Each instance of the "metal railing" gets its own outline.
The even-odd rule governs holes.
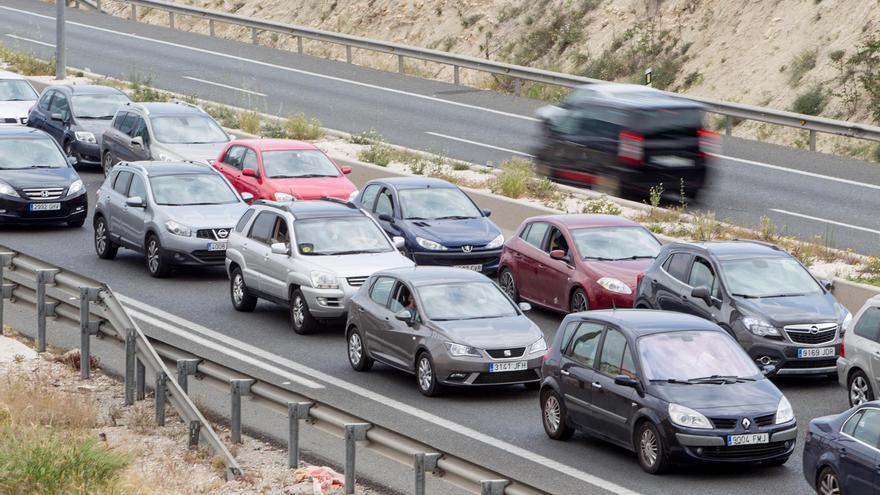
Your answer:
[[[81,377],[88,378],[91,337],[97,334],[113,337],[122,343],[125,350],[125,401],[127,405],[144,398],[146,375],[155,377],[157,424],[164,425],[164,400],[166,396],[190,429],[190,446],[203,439],[226,462],[228,479],[240,475],[241,468],[188,397],[188,377],[197,374],[201,382],[230,393],[230,433],[233,442],[240,442],[242,423],[241,398],[248,395],[253,402],[288,416],[288,467],[299,467],[299,430],[302,422],[344,439],[346,493],[354,493],[356,448],[368,449],[414,469],[414,494],[425,494],[426,473],[431,473],[470,492],[491,495],[540,495],[541,490],[461,458],[448,454],[384,426],[368,422],[335,407],[318,402],[305,395],[277,386],[273,368],[269,363],[244,365],[234,350],[181,328],[157,315],[142,315],[139,310],[128,311],[107,285],[68,271],[4,246],[0,245],[0,328],[2,328],[5,299],[37,307],[37,350],[44,350],[46,343],[46,320],[52,317],[79,324],[81,333]],[[135,322],[148,320],[149,338]],[[171,376],[165,363],[174,364],[177,373]],[[241,371],[235,367],[251,369],[251,374]]]
[[[521,92],[522,80],[571,88],[579,85],[600,83],[605,81],[489,60],[471,56],[452,54],[447,52],[292,25],[158,0],[112,0],[130,5],[129,19],[138,21],[138,7],[169,12],[169,27],[175,28],[175,15],[182,15],[204,19],[208,22],[210,35],[215,37],[215,23],[219,22],[250,28],[252,42],[257,45],[259,32],[270,32],[292,36],[297,39],[297,52],[303,55],[303,39],[318,41],[344,46],[347,63],[353,63],[352,48],[397,55],[399,73],[405,72],[405,59],[409,58],[453,66],[453,84],[460,84],[460,68],[510,77],[514,82],[514,93],[518,96]],[[880,142],[880,127],[825,118],[708,98],[669,93],[704,104],[709,112],[725,116],[724,128],[727,135],[731,135],[735,119],[756,121],[809,131],[809,148],[815,152],[817,132]],[[102,11],[102,0],[94,0],[94,9]]]

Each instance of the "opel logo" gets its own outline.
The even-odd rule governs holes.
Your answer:
[[[462,248],[463,252],[468,253],[469,253],[472,251],[473,247],[470,245],[463,245]]]
[[[507,357],[511,357],[512,355],[511,350],[507,349],[503,351],[504,356]]]
[[[221,229],[217,231],[217,234],[218,238],[224,239],[228,236],[229,232],[227,229]]]
[[[811,326],[810,331],[810,333],[814,335],[818,333],[819,333],[819,331],[818,327],[814,325],[815,326]]]
[[[743,418],[741,423],[744,429],[748,430],[749,429],[751,425],[751,421],[747,418]]]
[[[49,191],[47,190],[42,190],[40,194],[41,194],[41,197],[45,198],[49,197]]]

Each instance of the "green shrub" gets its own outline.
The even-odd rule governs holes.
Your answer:
[[[142,75],[136,72],[132,72],[129,76],[129,84],[130,96],[133,101],[140,102],[166,102],[172,100],[171,94],[159,91],[152,87],[153,79],[153,75]]]
[[[304,140],[315,140],[320,139],[323,135],[323,131],[321,127],[321,122],[315,118],[308,119],[302,112],[297,114],[291,114],[288,118],[285,124],[285,128],[287,132],[287,137],[291,139]]]
[[[358,159],[367,162],[384,167],[385,167],[391,162],[393,151],[388,145],[380,141],[378,141],[361,150],[358,154]]]
[[[584,202],[581,211],[582,213],[595,214],[620,215],[622,212],[621,208],[604,195],[598,198],[589,199]]]
[[[47,75],[53,75],[55,72],[55,59],[53,58],[47,61],[40,60],[33,54],[11,50],[0,43],[0,60],[5,61],[9,66],[9,70],[19,73],[26,76]]]
[[[825,107],[826,101],[826,97],[821,88],[817,86],[809,89],[805,92],[797,96],[793,104],[792,109],[793,112],[809,115],[819,115]]]
[[[249,134],[258,135],[261,133],[261,116],[256,112],[250,111],[241,113],[239,119],[241,130]]]
[[[795,86],[800,82],[804,75],[815,68],[817,60],[818,50],[814,48],[815,49],[805,49],[794,57],[788,67],[790,71],[789,78],[789,83],[791,86]]]
[[[490,186],[490,190],[494,193],[513,198],[520,198],[528,191],[529,183],[534,177],[534,172],[531,163],[524,159],[518,158],[514,158],[504,162],[500,166],[500,173],[497,174],[494,181]]]
[[[371,129],[371,130],[362,132],[359,134],[353,134],[350,138],[350,142],[354,144],[366,145],[371,144],[375,142],[383,140],[382,136],[375,130]]]
[[[470,170],[470,165],[466,163],[460,162],[454,162],[452,165],[453,170],[458,171],[463,171]]]

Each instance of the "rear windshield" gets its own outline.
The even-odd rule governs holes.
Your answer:
[[[654,134],[672,131],[688,131],[687,133],[696,136],[696,130],[702,127],[702,111],[698,109],[691,109],[685,108],[673,109],[655,108],[634,111],[631,120],[633,129],[644,134]]]

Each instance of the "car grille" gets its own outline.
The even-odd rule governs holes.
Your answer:
[[[701,457],[712,459],[754,459],[756,460],[783,454],[791,447],[782,442],[768,443],[769,444],[755,445],[727,446],[715,447],[703,447]]]
[[[524,370],[520,371],[516,371],[493,373],[482,373],[472,382],[475,384],[488,384],[511,383],[531,381],[539,379],[539,377],[535,370]]]
[[[734,418],[710,418],[711,422],[712,422],[716,429],[735,429],[738,419]]]
[[[496,359],[515,358],[522,356],[525,351],[525,347],[518,347],[520,348],[497,349],[490,349],[486,351],[491,357]],[[505,354],[505,352],[509,352],[509,354]]]
[[[349,277],[346,279],[348,284],[349,285],[353,287],[359,287],[363,285],[367,279],[369,277],[365,276],[360,276],[362,277]]]
[[[59,187],[55,188],[33,188],[21,189],[26,198],[37,200],[55,200],[60,198],[64,192],[64,188]]]
[[[754,418],[755,423],[760,427],[769,426],[773,425],[775,422],[775,413],[774,413]]]
[[[15,124],[19,123],[17,119],[13,118],[3,118],[2,121],[5,124]]]
[[[445,266],[468,265],[476,264],[489,265],[496,263],[499,259],[499,255],[488,256],[476,254],[472,256],[461,255],[451,256],[445,256],[432,253],[415,253],[417,264],[425,264]]]
[[[814,368],[835,367],[836,365],[837,357],[829,359],[812,359],[790,360],[785,364],[783,368],[792,368],[807,369]]]
[[[225,250],[217,251],[200,250],[196,250],[191,253],[194,257],[203,262],[210,263],[221,262],[225,262],[226,254]]]
[[[233,228],[213,228],[211,229],[199,229],[196,233],[196,237],[199,238],[221,241],[227,240],[232,229]]]
[[[838,326],[834,323],[820,323],[816,324],[806,324],[788,325],[783,328],[791,341],[797,343],[811,345],[817,345],[832,342],[836,337]]]

